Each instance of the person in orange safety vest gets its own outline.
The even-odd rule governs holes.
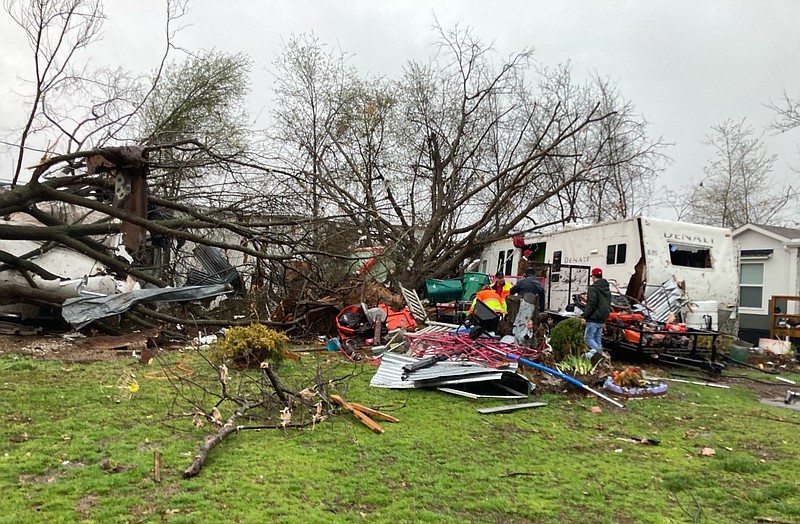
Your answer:
[[[469,314],[472,314],[477,300],[484,302],[487,306],[500,315],[504,316],[507,312],[505,301],[503,299],[493,288],[488,285],[486,287],[477,293],[469,310]]]
[[[502,271],[498,271],[495,276],[495,283],[491,286],[494,291],[499,294],[504,303],[509,294],[512,287],[512,283],[506,282],[504,273]]]

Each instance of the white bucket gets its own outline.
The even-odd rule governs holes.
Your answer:
[[[786,340],[787,341],[764,338],[760,338],[758,345],[761,350],[767,350],[775,354],[784,354],[789,353],[791,349],[791,345],[790,341]]]
[[[718,330],[718,315],[717,310],[713,312],[703,312],[685,313],[685,324],[689,327],[696,329],[716,331]]]

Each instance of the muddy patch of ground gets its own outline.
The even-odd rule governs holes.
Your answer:
[[[125,358],[130,358],[134,351],[140,352],[146,345],[146,340],[140,340],[141,336],[132,336],[119,341],[119,347],[108,347],[115,344],[108,341],[108,337],[87,337],[77,334],[66,334],[64,335],[0,335],[0,356],[11,355],[25,356],[35,360],[60,360],[70,363],[95,362]]]

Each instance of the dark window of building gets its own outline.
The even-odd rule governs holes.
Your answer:
[[[607,253],[606,264],[608,265],[625,263],[626,259],[627,244],[618,244],[616,245],[609,245],[607,249]]]
[[[696,268],[712,268],[711,252],[709,248],[670,243],[669,246],[671,264],[677,266]]]

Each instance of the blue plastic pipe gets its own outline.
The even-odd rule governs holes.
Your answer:
[[[593,389],[574,378],[560,372],[556,370],[542,365],[521,357],[476,341],[478,345],[504,355],[507,359],[516,360],[523,364],[558,377],[591,393],[604,400],[620,408],[626,407],[619,402]]]

